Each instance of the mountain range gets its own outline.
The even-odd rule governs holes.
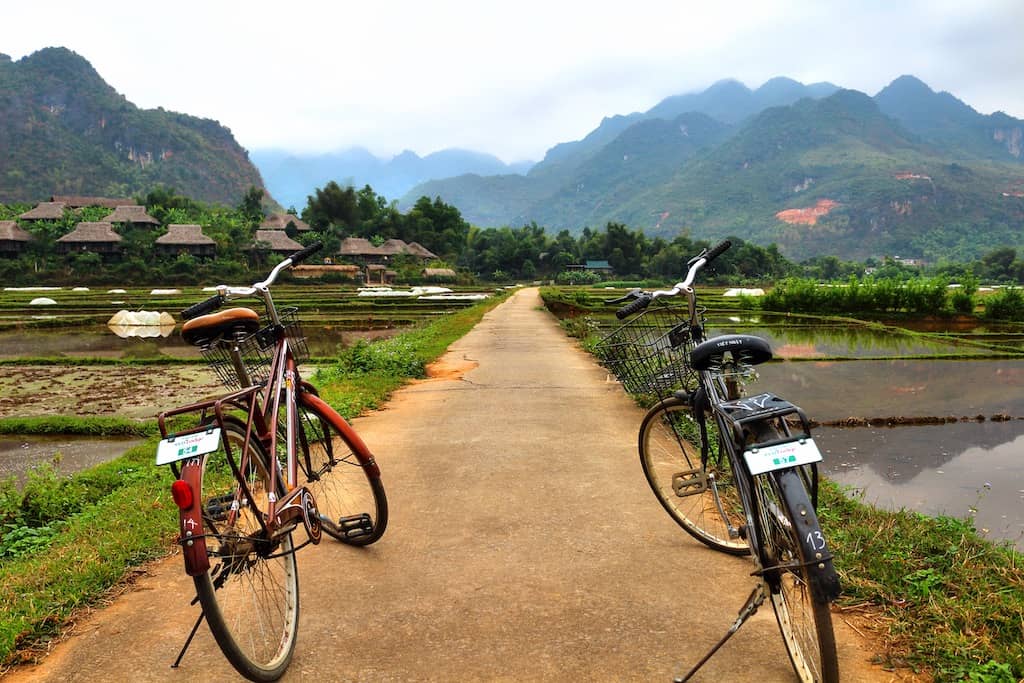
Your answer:
[[[552,230],[598,228],[609,221],[621,222],[652,235],[669,237],[685,232],[696,238],[718,239],[732,234],[761,244],[776,243],[788,256],[800,258],[835,252],[851,257],[902,255],[931,259],[975,257],[992,246],[1024,246],[1024,121],[999,113],[982,115],[949,93],[934,91],[914,76],[900,76],[873,97],[826,83],[807,85],[777,77],[754,91],[735,81],[721,81],[702,93],[668,98],[647,112],[608,118],[582,140],[555,146],[524,176],[467,175],[420,184],[401,200],[402,207],[424,194],[454,204],[472,224],[519,225],[533,221]]]
[[[358,188],[368,184],[382,197],[399,198],[417,185],[432,179],[451,177],[469,173],[481,175],[524,174],[532,165],[532,161],[508,165],[493,155],[460,149],[446,149],[421,157],[411,151],[405,151],[389,159],[383,159],[358,146],[344,150],[322,154],[301,154],[275,149],[253,149],[251,156],[277,201],[287,207],[302,208],[314,190],[333,180],[345,185],[350,184]]]
[[[45,48],[14,62],[8,55],[0,55],[0,176],[0,202],[35,202],[57,195],[92,195],[122,197],[144,194],[158,184],[206,202],[236,205],[250,187],[265,188],[259,172],[227,128],[214,121],[159,109],[147,110],[138,108],[108,85],[84,57],[64,48]]]
[[[84,58],[64,48],[45,48],[16,62],[0,54],[0,202],[36,202],[55,194],[125,196],[144,194],[159,184],[199,200],[236,206],[250,187],[264,188],[284,205],[303,209],[306,197],[329,180],[365,186],[407,208],[421,196],[440,197],[478,227],[518,226],[534,222],[552,231],[566,229],[574,233],[615,221],[667,239],[682,233],[710,240],[732,235],[763,244],[775,243],[792,259],[837,253],[847,258],[890,255],[959,260],[973,258],[996,246],[1024,247],[1024,122],[1000,112],[984,116],[948,92],[936,92],[914,76],[901,76],[873,96],[827,83],[805,84],[778,77],[753,90],[734,80],[722,80],[702,92],[668,97],[647,111],[607,117],[584,138],[553,146],[537,164],[507,165],[493,156],[465,150],[444,150],[422,158],[409,151],[385,161],[360,148],[313,156],[265,149],[247,153],[221,123],[174,112],[140,109],[110,87]]]

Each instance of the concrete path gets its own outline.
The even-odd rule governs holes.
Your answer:
[[[724,556],[693,541],[666,516],[647,487],[636,454],[635,437],[642,413],[541,306],[536,290],[523,290],[493,311],[445,356],[443,367],[467,370],[462,375],[419,382],[399,391],[386,408],[354,423],[380,461],[392,511],[389,529],[380,543],[361,550],[329,541],[300,552],[302,614],[296,655],[284,681],[668,681],[687,670],[728,628],[752,586],[749,560]],[[187,604],[192,592],[177,556],[153,566],[134,588],[88,620],[39,667],[12,672],[9,680],[223,681],[236,679],[204,625],[180,669],[169,668],[197,612]],[[705,666],[697,681],[790,681],[794,679],[770,608],[766,606]],[[868,648],[837,618],[844,681],[890,681],[893,675],[867,666]]]

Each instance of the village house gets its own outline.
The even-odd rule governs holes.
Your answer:
[[[452,269],[448,268],[426,268],[421,271],[421,276],[425,279],[436,281],[454,281],[457,276],[456,272]]]
[[[298,232],[302,233],[307,232],[312,230],[311,226],[293,214],[289,214],[273,213],[266,217],[262,223],[258,226],[258,229],[277,230],[285,230],[289,224],[292,224]]]
[[[188,254],[197,258],[212,258],[216,251],[216,241],[202,233],[202,226],[195,224],[170,224],[167,233],[155,239],[155,248],[158,256],[173,256],[181,254]]]
[[[254,242],[252,249],[256,251],[269,251],[286,257],[304,248],[303,245],[288,237],[286,233],[282,230],[258,230],[255,232]]]
[[[38,222],[62,220],[64,214],[65,204],[60,202],[40,202],[32,209],[19,215],[18,218],[24,221]]]
[[[33,240],[32,235],[17,225],[16,221],[0,221],[0,257],[5,257],[10,258],[17,257],[21,252],[25,244]]]
[[[136,205],[135,200],[130,198],[114,198],[90,196],[63,196],[53,195],[50,201],[56,203],[62,203],[68,208],[74,209],[86,207],[99,207],[108,208],[113,210],[120,206],[125,206]]]
[[[131,227],[151,228],[161,226],[158,220],[146,213],[145,207],[138,205],[123,205],[117,207],[102,220],[112,224],[116,223]]]
[[[114,231],[111,222],[79,222],[71,232],[57,239],[58,253],[89,252],[101,254],[106,259],[120,254],[122,238]]]

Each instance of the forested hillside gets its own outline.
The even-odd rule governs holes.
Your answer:
[[[614,220],[665,238],[683,234],[712,240],[735,234],[760,244],[776,243],[791,258],[840,253],[859,259],[897,254],[928,259],[971,259],[999,246],[1024,247],[1024,122],[1002,114],[982,115],[948,93],[936,93],[916,78],[904,75],[874,97],[824,84],[805,86],[777,78],[753,92],[734,82],[723,82],[698,95],[669,98],[647,113],[609,119],[580,142],[556,146],[525,178],[469,176],[424,184],[406,196],[435,195],[458,206],[472,223],[482,225],[518,225],[534,221],[553,229],[578,231]],[[701,113],[679,113],[691,106]]]
[[[125,197],[147,192],[159,185],[173,188],[197,200],[236,205],[250,187],[264,189],[260,174],[228,129],[217,122],[168,111],[139,109],[107,84],[84,58],[64,48],[46,48],[15,62],[0,54],[0,183],[0,202],[36,202],[54,195],[96,195]]]

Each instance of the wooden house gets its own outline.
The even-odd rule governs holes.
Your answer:
[[[293,214],[289,214],[273,213],[266,217],[262,223],[258,226],[258,229],[277,230],[285,230],[289,224],[293,224],[296,230],[301,233],[308,232],[312,230],[311,226]]]
[[[51,202],[62,203],[68,207],[74,209],[94,206],[115,209],[119,206],[127,206],[136,204],[135,200],[130,198],[114,198],[90,196],[59,196],[55,195],[51,197]]]
[[[379,284],[384,285],[393,283],[397,277],[397,273],[386,266],[382,264],[367,264],[365,268],[365,284]]]
[[[383,260],[384,254],[366,238],[349,237],[342,240],[339,250],[338,255],[343,258],[360,262],[369,263],[377,263]]]
[[[457,276],[455,270],[448,268],[426,268],[421,271],[421,276],[425,279],[436,281],[454,281]]]
[[[303,245],[288,237],[286,233],[282,230],[257,230],[255,234],[253,249],[259,251],[270,251],[284,256],[288,256],[304,248]]]
[[[416,242],[410,242],[407,246],[407,252],[423,260],[433,260],[438,258],[438,256],[421,245]]]
[[[21,252],[25,244],[33,240],[33,236],[17,225],[16,221],[0,221],[0,257],[17,257]]]
[[[195,224],[170,224],[167,233],[159,237],[155,241],[156,254],[164,256],[171,256],[186,253],[198,258],[209,258],[215,256],[216,246],[215,240],[202,233],[202,226]]]
[[[108,222],[79,222],[71,232],[57,239],[56,243],[59,253],[86,252],[98,253],[107,257],[120,254],[122,237],[114,232],[112,224]]]
[[[112,224],[117,223],[132,227],[154,228],[160,226],[160,222],[153,217],[147,214],[144,206],[136,205],[124,205],[116,207],[113,212],[107,215],[103,220]]]
[[[18,218],[25,221],[40,222],[62,220],[66,204],[59,202],[40,202],[32,209],[19,215]]]

